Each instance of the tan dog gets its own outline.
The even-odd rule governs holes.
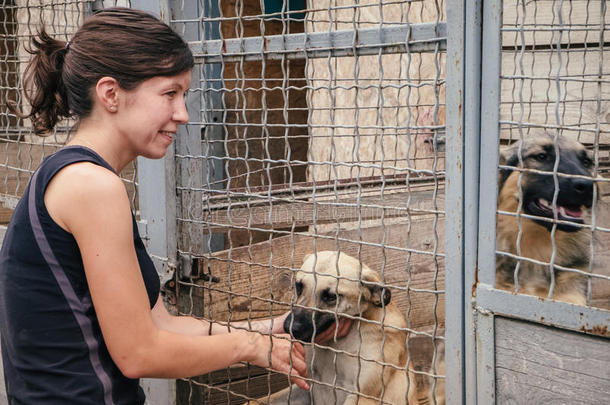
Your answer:
[[[520,227],[515,215],[498,215],[497,226],[497,250],[543,262],[550,263],[553,252],[553,243],[551,233],[554,224],[555,265],[588,271],[590,259],[591,230],[581,227],[592,206],[595,185],[591,173],[592,161],[585,147],[578,142],[565,138],[558,138],[556,149],[553,136],[543,135],[525,139],[510,146],[501,153],[500,160],[501,165],[534,169],[548,173],[522,171],[500,168],[498,210],[516,213],[521,199],[521,213],[536,216],[536,219],[520,217]],[[550,266],[538,264],[522,259],[518,270],[519,292],[544,298],[548,296],[551,280]],[[555,286],[552,298],[582,305],[586,304],[586,276],[572,272],[554,270]],[[508,256],[498,255],[496,263],[496,287],[515,292],[515,271],[517,260]],[[553,172],[558,151],[559,157],[557,173],[582,176],[578,177],[557,176],[558,190],[556,202],[554,206],[555,182]],[[516,247],[520,237],[520,253]]]
[[[306,343],[307,359],[311,390],[307,392],[293,386],[272,395],[269,402],[266,398],[254,403],[328,405],[332,404],[361,405],[384,403],[398,405],[405,404],[434,403],[429,397],[420,402],[426,394],[417,394],[414,373],[406,371],[407,355],[407,323],[403,314],[391,303],[390,291],[382,286],[382,280],[378,274],[354,258],[342,253],[331,251],[323,251],[306,257],[303,265],[295,277],[296,300],[293,310],[284,323],[285,330],[298,339]],[[339,316],[348,316],[357,318],[346,337],[329,342],[327,346],[311,345],[313,337],[334,326]],[[444,384],[437,383],[436,404],[444,404]]]

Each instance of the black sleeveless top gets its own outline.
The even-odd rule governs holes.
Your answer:
[[[48,183],[59,170],[73,163],[87,161],[114,171],[101,157],[91,150],[80,146],[68,146],[46,158],[34,174],[10,221],[0,253],[0,335],[6,388],[10,404],[88,404],[95,405],[144,404],[145,397],[137,379],[127,379],[113,362],[105,345],[89,292],[80,251],[74,238],[53,221],[46,208],[43,197]],[[133,235],[139,263],[152,309],[157,300],[160,287],[158,275],[138,233],[134,217],[133,222]]]

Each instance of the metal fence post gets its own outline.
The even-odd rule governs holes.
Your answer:
[[[173,277],[174,271],[177,267],[176,212],[175,189],[175,168],[174,149],[169,147],[166,154],[162,159],[156,160],[138,158],[138,187],[140,215],[140,228],[142,236],[147,240],[147,248],[159,273],[162,285]],[[141,385],[146,393],[147,405],[172,405],[176,404],[175,385],[175,380],[157,379],[141,379]],[[143,10],[157,16],[169,23],[169,6],[167,0],[131,0],[131,7]]]
[[[143,236],[147,241],[147,247],[157,267],[162,283],[172,278],[177,261],[176,254],[176,233],[175,214],[176,210],[175,193],[175,169],[174,148],[170,147],[163,159],[155,160],[138,158],[139,205],[141,222],[140,227],[145,231]],[[167,1],[156,1],[132,0],[132,7],[146,11],[163,18],[168,15],[168,6]]]
[[[464,58],[464,24],[465,6],[463,1],[449,0],[447,6],[447,23],[448,27],[447,48],[446,131],[446,147],[451,153],[446,153],[446,199],[445,203],[446,217],[446,295],[446,396],[448,404],[457,405],[465,405],[464,356],[464,336],[465,332],[464,317],[464,241],[462,237],[464,224],[463,186],[464,144],[463,108]]]
[[[224,144],[226,127],[217,123],[223,122],[224,110],[223,98],[221,89],[224,88],[223,73],[223,63],[205,63],[201,68],[200,86],[203,91],[200,98],[201,106],[201,111],[204,121],[201,131],[201,140],[202,156],[205,156],[203,167],[203,185],[207,184],[212,189],[222,189],[222,181],[225,177],[224,160],[217,158],[225,155]],[[203,2],[202,16],[212,21],[205,21],[202,28],[202,40],[221,40],[220,25],[220,3],[209,0]],[[224,249],[225,236],[221,234],[211,234],[207,237],[203,252],[212,252]]]
[[[482,30],[482,17],[483,1],[467,1],[466,5],[465,24],[465,45],[463,94],[464,144],[464,163],[463,169],[464,179],[464,226],[463,230],[464,244],[464,267],[465,349],[464,354],[465,366],[466,404],[477,404],[478,380],[478,355],[476,346],[478,334],[478,316],[475,309],[474,294],[478,280],[478,270],[479,191],[480,169],[480,149],[481,133],[480,129],[481,85],[482,56],[481,52]]]
[[[222,101],[219,89],[223,87],[221,65],[217,64],[196,64],[191,75],[191,92],[187,102],[190,122],[182,127],[182,131],[177,137],[176,142],[177,180],[179,206],[177,212],[181,221],[178,231],[182,237],[177,246],[186,263],[191,261],[193,257],[212,251],[222,250],[224,246],[224,235],[204,235],[201,228],[206,198],[206,187],[219,188],[221,184],[213,185],[224,178],[223,160],[216,157],[224,155],[220,141],[224,140],[224,127],[216,124],[222,122]],[[171,0],[171,6],[174,29],[192,44],[220,37],[220,25],[218,21],[206,21],[205,19],[218,19],[220,15],[217,3],[209,1],[198,3],[187,3]],[[190,268],[181,269],[181,277],[191,277]],[[202,16],[204,20],[199,23],[192,23],[193,16]]]
[[[482,34],[481,45],[485,63],[481,70],[480,136],[479,179],[480,194],[479,205],[478,260],[478,284],[495,285],[496,219],[497,196],[498,190],[497,178],[500,131],[499,121],[500,111],[499,105],[500,101],[501,49],[501,29],[503,4],[501,0],[486,1],[482,13]],[[491,311],[481,310],[477,305],[475,313],[477,325],[476,353],[477,357],[477,399],[479,404],[495,403],[495,316]]]
[[[447,54],[447,150],[454,152],[446,154],[447,180],[447,196],[446,200],[447,224],[446,238],[447,254],[447,310],[446,315],[447,335],[447,403],[462,404],[477,404],[478,389],[477,380],[477,315],[475,311],[474,298],[478,274],[479,196],[481,130],[480,126],[481,84],[482,1],[448,1],[447,8],[448,41]],[[486,324],[484,330],[490,330]]]

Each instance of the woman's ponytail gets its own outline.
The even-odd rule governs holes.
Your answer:
[[[25,72],[24,85],[26,99],[30,105],[31,109],[29,114],[17,114],[23,118],[30,118],[33,123],[35,134],[43,134],[52,130],[60,119],[70,117],[70,109],[68,104],[67,93],[62,78],[62,69],[67,50],[66,43],[55,39],[48,35],[43,27],[31,41],[31,47],[26,51],[32,55]]]

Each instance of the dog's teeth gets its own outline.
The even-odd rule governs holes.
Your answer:
[[[551,208],[549,203],[546,199],[540,198],[539,200],[539,204],[547,208]]]
[[[559,212],[563,217],[576,219],[581,218],[582,214],[582,213],[579,209],[578,211],[574,210],[567,209],[567,210],[563,207],[561,205]]]

